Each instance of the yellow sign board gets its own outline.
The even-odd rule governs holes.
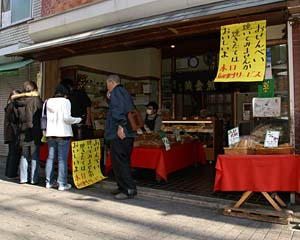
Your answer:
[[[75,186],[79,189],[93,184],[102,180],[106,178],[101,172],[100,167],[101,154],[100,139],[94,139],[90,140],[72,141],[72,162],[73,164],[72,173]]]
[[[261,21],[258,21],[222,26],[221,31],[219,61],[218,72],[214,82],[248,82],[263,81],[265,73],[266,63],[266,19]]]

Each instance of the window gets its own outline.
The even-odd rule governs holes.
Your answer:
[[[31,18],[32,13],[31,8],[32,10],[32,0],[1,0],[1,28],[6,27],[19,22],[24,21],[30,18]]]

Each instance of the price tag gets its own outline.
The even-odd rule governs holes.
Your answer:
[[[240,141],[239,132],[239,128],[238,127],[228,130],[228,142],[229,146],[231,146]]]
[[[175,133],[177,143],[178,142],[182,141],[181,140],[180,130],[179,129],[175,129],[174,133]]]
[[[279,139],[280,131],[271,131],[267,130],[264,143],[264,147],[268,148],[277,147],[278,147],[278,143]]]
[[[171,149],[170,143],[167,137],[163,137],[162,140],[165,146],[165,150],[168,151]]]

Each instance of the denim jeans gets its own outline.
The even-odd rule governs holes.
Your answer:
[[[54,184],[54,163],[57,158],[58,160],[58,176],[57,181],[59,185],[63,185],[67,184],[68,168],[67,163],[68,165],[68,157],[70,146],[70,140],[68,139],[56,138],[49,138],[47,144],[48,142],[48,156],[46,164],[46,183]]]
[[[40,161],[39,157],[40,149],[40,145],[32,144],[30,145],[32,146],[23,146],[22,148],[22,152],[20,160],[20,167],[19,165],[20,171],[20,181],[21,183],[28,182],[34,184],[38,183],[39,179],[39,169]],[[30,158],[31,160],[31,166],[30,171],[28,166],[30,162]],[[30,174],[30,179],[29,177]]]

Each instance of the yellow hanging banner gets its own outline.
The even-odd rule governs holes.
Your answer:
[[[79,189],[93,184],[106,178],[101,172],[100,167],[101,154],[100,139],[94,139],[90,140],[72,141],[72,160],[73,166],[72,171],[73,179],[75,186]]]
[[[220,47],[218,72],[214,82],[250,82],[263,81],[266,67],[266,19],[261,21],[257,21],[223,26],[221,28]]]

